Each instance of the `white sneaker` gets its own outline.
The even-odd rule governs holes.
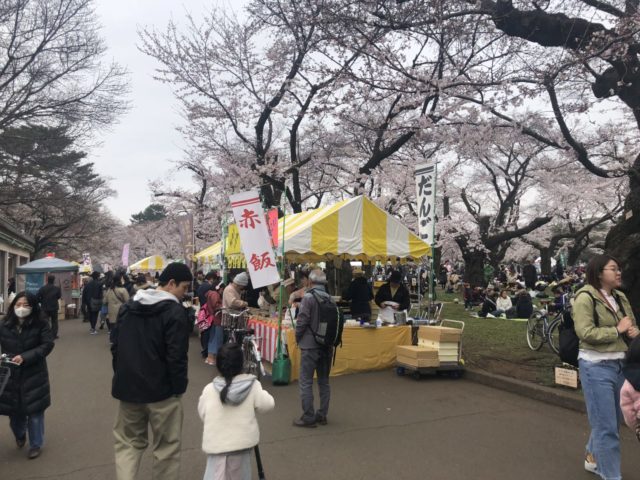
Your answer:
[[[591,453],[587,453],[585,457],[584,464],[584,469],[589,472],[595,474],[597,473],[597,464],[595,460],[595,459]]]

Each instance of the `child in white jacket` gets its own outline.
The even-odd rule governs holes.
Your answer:
[[[251,480],[251,451],[259,442],[259,429],[255,412],[266,412],[273,409],[275,404],[273,397],[264,390],[255,376],[241,373],[243,368],[243,353],[239,345],[230,343],[225,345],[219,350],[216,363],[221,376],[217,377],[204,388],[198,404],[198,412],[204,424],[202,448],[207,455],[207,465],[203,480]]]

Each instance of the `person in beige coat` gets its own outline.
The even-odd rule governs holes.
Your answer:
[[[117,272],[113,277],[111,282],[106,287],[104,298],[104,300],[107,306],[107,312],[106,319],[107,327],[110,333],[112,324],[115,324],[120,307],[130,299],[129,295],[124,285],[124,277],[122,272]]]

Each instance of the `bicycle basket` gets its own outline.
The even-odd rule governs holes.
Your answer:
[[[231,312],[225,311],[222,315],[221,324],[224,328],[233,329],[245,329],[247,324],[247,319],[248,317],[246,312]]]
[[[2,395],[10,377],[11,371],[9,367],[0,367],[0,395]]]

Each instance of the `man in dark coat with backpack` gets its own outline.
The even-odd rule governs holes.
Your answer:
[[[335,330],[335,325],[329,327],[325,322],[335,322],[337,318],[320,318],[323,316],[330,317],[332,307],[337,311],[335,303],[326,291],[326,276],[322,270],[317,269],[310,272],[309,279],[311,287],[305,294],[300,304],[296,326],[296,342],[301,351],[301,364],[299,378],[299,386],[303,413],[301,417],[293,421],[294,426],[315,428],[318,424],[326,426],[330,397],[329,377],[331,366],[333,347],[333,340],[326,341],[319,330]],[[316,412],[314,408],[313,385],[314,372],[316,373],[320,397],[320,407]]]

